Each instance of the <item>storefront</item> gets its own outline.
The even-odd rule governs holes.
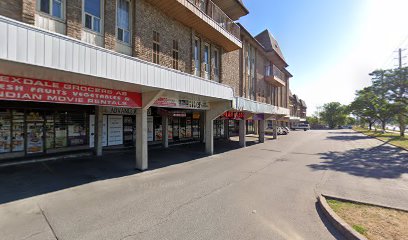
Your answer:
[[[245,113],[241,112],[227,111],[229,112],[225,112],[221,118],[222,118],[228,121],[228,135],[229,137],[238,136],[239,134],[239,120],[244,119],[244,114]]]
[[[181,142],[196,141],[200,141],[200,120],[201,112],[192,110],[186,110],[165,108],[151,107],[149,112],[148,121],[148,140],[150,144],[161,144],[163,136],[163,122],[162,118],[167,116],[168,120],[168,137],[169,143]]]
[[[95,120],[95,105],[101,105],[130,106],[136,108],[141,106],[141,97],[139,93],[130,92],[66,83],[43,80],[0,75],[0,160],[36,156],[40,156],[51,153],[70,152],[77,150],[90,150],[94,144],[92,124]],[[117,136],[107,140],[106,144],[124,141],[124,139],[119,137],[127,134],[116,130],[124,126],[123,121],[132,121],[128,119],[120,122],[118,117],[111,117],[107,114],[104,120],[107,126],[114,125],[111,129],[107,129],[106,135]]]
[[[43,154],[84,149],[89,149],[89,143],[88,138],[89,134],[89,129],[88,120],[91,113],[95,110],[89,106],[66,105],[42,103],[12,102],[0,101],[2,107],[0,107],[0,159],[15,157],[34,156]]]
[[[200,121],[203,111],[209,109],[208,102],[203,101],[180,99],[165,97],[161,97],[154,102],[153,107],[150,108],[148,114],[148,140],[150,144],[161,144],[163,136],[163,119],[164,117],[168,118],[168,126],[167,130],[169,143],[186,142],[200,141]]]

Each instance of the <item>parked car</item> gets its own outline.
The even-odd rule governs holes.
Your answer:
[[[288,134],[290,131],[290,129],[289,128],[285,126],[286,127],[282,127],[287,131]]]
[[[310,130],[310,125],[307,123],[300,123],[291,127],[292,130],[303,130],[305,131]]]
[[[287,135],[289,132],[283,127],[277,127],[277,131],[278,135]]]

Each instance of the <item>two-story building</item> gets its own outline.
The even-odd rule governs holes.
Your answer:
[[[289,120],[290,126],[291,127],[299,123],[299,122],[303,122],[306,121],[307,107],[307,106],[304,100],[300,99],[297,95],[290,92],[289,94],[290,112]]]
[[[267,31],[254,38],[245,35],[236,21],[249,12],[240,0],[29,0],[14,1],[0,0],[0,106],[0,161],[21,160],[40,157],[51,154],[79,151],[94,151],[97,156],[102,155],[104,148],[119,145],[131,145],[136,147],[136,168],[143,170],[148,168],[148,144],[161,144],[167,148],[172,142],[187,141],[204,141],[207,154],[213,154],[214,138],[218,133],[214,123],[219,116],[242,116],[239,120],[241,140],[245,146],[246,119],[257,119],[262,127],[266,119],[277,119],[289,113],[287,99],[289,73],[285,70],[286,64],[276,42]],[[263,49],[259,55],[264,65],[257,70],[250,61],[256,58],[255,47]],[[257,74],[259,70],[273,76],[269,80]],[[244,77],[252,77],[255,70],[258,85]],[[260,87],[269,81],[269,90]],[[264,140],[260,130],[260,141]]]

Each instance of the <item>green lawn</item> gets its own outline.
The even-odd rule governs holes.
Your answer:
[[[408,150],[408,138],[407,136],[403,137],[399,137],[399,133],[391,133],[389,132],[383,133],[379,131],[370,131],[370,130],[359,127],[354,127],[353,129],[366,135],[371,136],[384,141],[390,144],[401,147],[407,150]]]

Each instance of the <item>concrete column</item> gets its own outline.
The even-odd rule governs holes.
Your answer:
[[[277,133],[277,127],[278,121],[277,120],[273,120],[273,130],[274,128],[273,134],[273,138],[276,139],[277,139],[278,134]]]
[[[207,112],[201,112],[200,115],[200,120],[199,124],[200,128],[200,141],[201,143],[205,143],[205,125],[206,117],[205,119],[206,113]]]
[[[104,108],[100,106],[96,106],[95,109],[95,120],[94,139],[95,155],[98,156],[102,156],[103,150],[102,152],[103,145],[102,147],[103,128],[103,113],[102,108]]]
[[[168,148],[168,125],[169,121],[168,116],[162,116],[162,144],[164,148]]]
[[[226,119],[224,121],[224,135],[225,139],[229,139],[229,121],[230,120]]]
[[[264,143],[265,141],[265,120],[259,120],[258,125],[258,129],[259,141],[260,143]]]
[[[142,171],[147,169],[148,167],[148,152],[147,131],[147,109],[146,109],[140,108],[142,109],[137,109],[136,114],[136,169],[140,170]]]
[[[239,145],[242,147],[246,147],[246,138],[245,140],[246,134],[246,120],[244,119],[240,120],[239,121]]]
[[[214,137],[213,118],[209,115],[211,114],[205,114],[205,150],[206,154],[213,155],[214,153]]]

